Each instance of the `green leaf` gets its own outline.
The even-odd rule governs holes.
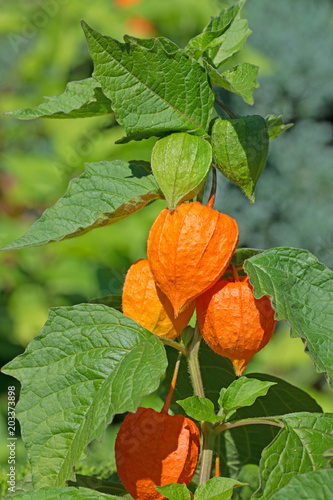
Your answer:
[[[253,494],[258,488],[259,484],[258,469],[258,465],[254,464],[248,464],[243,466],[239,472],[237,479],[246,484],[241,487],[236,489],[233,495],[233,500],[249,500]]]
[[[3,247],[2,250],[10,250],[26,248],[46,244],[52,241],[59,241],[79,236],[97,228],[113,224],[144,207],[148,202],[162,197],[154,178],[144,167],[120,160],[86,164],[85,172],[79,177],[71,181],[65,195],[52,207],[46,210],[38,221],[30,228],[26,234]]]
[[[162,45],[166,52],[170,54],[177,52],[180,48],[176,43],[165,37],[157,37],[146,39],[139,38],[129,35],[125,34],[123,38],[125,42],[134,43],[146,48],[150,50],[154,48],[156,40]]]
[[[213,157],[217,167],[223,175],[242,189],[251,202],[254,202],[254,193],[256,184],[260,177],[266,165],[268,154],[268,149],[269,141],[267,127],[264,119],[260,116],[256,115],[244,117],[237,119],[217,119],[214,123],[212,130],[212,139]]]
[[[251,258],[246,261],[244,267],[254,288],[254,294],[256,298],[268,295],[272,298],[277,320],[285,319],[291,328],[291,337],[302,337],[306,343],[305,351],[310,355],[318,372],[325,372],[329,382],[333,374],[333,339],[332,335],[333,313],[333,272],[322,264],[308,251],[289,248],[273,248]]]
[[[210,479],[198,487],[194,495],[194,500],[229,500],[231,497],[233,492],[233,488],[245,485],[244,484],[236,480],[230,478],[220,477],[215,477]]]
[[[190,492],[186,486],[185,484],[171,483],[171,484],[159,487],[155,486],[156,490],[170,500],[190,500],[191,498]]]
[[[229,7],[225,8],[221,10],[218,16],[211,17],[209,24],[205,27],[203,33],[208,32],[213,32],[222,29],[229,28],[237,17],[237,16],[241,11],[247,0],[240,0],[233,5]]]
[[[215,31],[205,31],[190,40],[184,50],[192,57],[198,60],[202,56],[203,52],[211,48],[221,44],[225,39],[224,33],[228,28],[230,23]]]
[[[269,135],[269,139],[273,139],[275,138],[281,133],[287,130],[293,126],[293,123],[284,124],[282,115],[278,116],[271,114],[267,116],[266,115],[265,119],[268,130]]]
[[[243,0],[230,7],[221,10],[218,16],[212,17],[208,25],[204,28],[203,32],[191,39],[185,48],[185,51],[190,55],[196,59],[199,59],[206,50],[212,58],[215,55],[221,45],[226,39],[227,35],[226,31],[230,28],[235,19],[245,3],[246,0]],[[214,48],[216,49],[213,52],[208,50]]]
[[[25,108],[4,113],[7,115],[24,120],[34,119],[43,117],[54,118],[78,118],[98,116],[112,113],[111,106],[111,102],[102,92],[100,83],[91,77],[87,79],[68,83],[65,92],[59,96],[45,97],[44,103],[32,108]]]
[[[167,363],[163,344],[158,338],[121,313],[102,305],[83,304],[76,306],[51,309],[49,318],[41,332],[29,345],[24,353],[6,365],[2,371],[22,381],[21,397],[17,407],[23,437],[32,467],[34,487],[63,486],[67,479],[72,479],[72,467],[85,457],[87,444],[95,438],[100,439],[104,430],[116,413],[136,410],[143,396],[157,389]]]
[[[117,499],[121,497],[105,495],[85,488],[63,487],[44,487],[46,488],[37,489],[33,491],[22,494],[15,497],[16,500],[79,500],[83,499],[92,500],[96,500]]]
[[[213,423],[219,422],[222,418],[215,414],[214,403],[208,399],[196,396],[192,396],[183,400],[178,400],[177,402],[185,411],[188,416],[195,419],[199,421],[207,421]]]
[[[103,304],[107,306],[122,312],[122,296],[120,295],[108,295],[103,297],[92,299],[88,302],[90,303],[95,304]]]
[[[91,490],[97,491],[101,493],[118,497],[122,497],[126,495],[129,495],[127,491],[121,483],[102,479],[98,477],[94,476],[88,476],[77,474],[75,474],[77,480],[73,481],[68,481],[68,486],[79,488],[87,488]]]
[[[230,70],[226,70],[221,74],[207,62],[205,60],[204,65],[210,78],[212,85],[218,85],[233,93],[242,97],[246,103],[251,105],[254,103],[253,96],[253,91],[260,86],[257,79],[259,67],[248,63],[241,63],[237,65]]]
[[[237,267],[238,266],[243,265],[244,261],[253,256],[259,254],[263,252],[264,251],[260,249],[246,248],[238,248],[234,253],[231,260],[231,264],[232,264]]]
[[[218,67],[225,63],[234,55],[240,51],[247,38],[251,34],[251,30],[248,29],[248,21],[239,17],[246,0],[243,0],[230,7],[223,9],[217,17],[212,17],[210,22],[205,29],[205,31],[216,31],[228,25],[224,38],[220,46],[209,48],[206,52],[209,59]]]
[[[259,464],[262,451],[274,438],[280,429],[274,426],[260,424],[262,425],[251,425],[235,428],[230,431],[223,432],[220,438],[221,442],[221,450],[220,454],[221,468],[222,475],[230,475],[237,474],[240,468],[246,464]],[[252,406],[240,408],[232,415],[232,421],[249,418],[266,417],[273,415],[281,415],[289,413],[306,411],[311,412],[322,412],[321,408],[312,397],[300,389],[278,378],[266,374],[255,373],[246,375],[249,378],[253,378],[264,381],[275,382],[266,395],[257,399]]]
[[[331,500],[333,497],[333,470],[315,470],[299,476],[294,476],[288,484],[282,488],[275,494],[271,497],[271,500],[283,500],[296,498],[299,500]]]
[[[271,386],[275,385],[275,382],[263,381],[253,378],[248,378],[244,376],[237,379],[228,387],[226,391],[223,390],[219,399],[219,404],[226,415],[239,408],[252,405],[258,397],[266,395]]]
[[[166,199],[170,211],[174,210],[182,202],[193,198],[200,190],[204,184],[211,167],[212,159],[212,150],[210,144],[202,138],[184,133],[176,133],[168,136],[157,141],[152,152],[151,165],[154,176]]]
[[[333,414],[321,414],[298,413],[284,416],[285,427],[279,433],[275,440],[263,451],[259,469],[260,481],[260,488],[252,498],[258,500],[268,500],[291,480],[293,476],[297,476],[318,469],[327,467],[327,460],[323,457],[323,453],[328,447],[333,445],[333,438],[330,434],[333,424]]]
[[[157,39],[149,49],[138,43],[128,42],[122,43],[110,37],[102,35],[88,26],[86,23],[82,23],[87,39],[95,67],[94,76],[101,84],[105,95],[110,98],[119,123],[125,128],[127,135],[122,142],[126,142],[133,139],[138,140],[152,136],[161,136],[168,132],[190,132],[196,135],[207,136],[209,120],[213,105],[214,97],[208,81],[207,73],[194,59],[189,57],[182,49],[171,53],[165,49],[165,44]]]
[[[239,53],[242,48],[248,37],[252,32],[248,27],[248,21],[245,19],[240,19],[238,15],[235,20],[226,34],[226,38],[217,52],[213,59],[214,64],[216,67],[220,67],[230,60],[230,58]]]

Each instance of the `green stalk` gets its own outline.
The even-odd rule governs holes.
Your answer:
[[[205,398],[198,356],[202,336],[197,323],[196,325],[192,341],[187,351],[187,358],[189,369],[191,379],[195,395]],[[199,485],[210,479],[212,463],[216,434],[213,429],[212,425],[208,422],[202,422],[201,425],[203,437],[203,445],[201,457],[201,462],[198,485]]]
[[[224,431],[243,426],[248,425],[255,425],[260,424],[276,426],[280,428],[284,427],[283,423],[276,418],[262,417],[256,418],[250,418],[242,420],[232,422],[228,422],[217,425],[214,429],[215,433],[219,434]]]
[[[192,341],[187,351],[187,358],[189,369],[191,379],[195,395],[201,397],[205,397],[200,368],[198,357],[199,350],[202,336],[198,326],[198,324],[196,324]]]
[[[202,422],[203,444],[201,459],[201,463],[199,476],[198,485],[199,486],[210,479],[212,466],[213,456],[215,444],[216,435],[211,424],[208,422]]]

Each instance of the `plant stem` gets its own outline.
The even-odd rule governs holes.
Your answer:
[[[238,118],[236,114],[235,114],[226,106],[221,102],[215,98],[215,102],[222,108],[229,117],[233,119],[237,119]]]
[[[163,339],[165,338],[161,339],[164,345],[168,345],[176,349],[181,353],[185,355],[187,354],[187,350],[185,346],[175,341],[168,339]]]
[[[219,477],[220,475],[220,437],[218,434],[216,437],[216,450],[215,469],[215,477]]]
[[[280,428],[284,427],[283,423],[279,422],[277,419],[259,418],[253,419],[250,418],[234,422],[227,422],[219,425],[214,428],[215,433],[220,433],[226,430],[229,430],[238,427],[248,425],[262,424],[276,426]]]
[[[196,324],[192,341],[188,349],[187,357],[190,375],[194,391],[195,394],[200,397],[205,397],[198,356],[202,336],[197,322]],[[202,422],[203,447],[202,448],[201,461],[198,486],[210,478],[215,440],[216,436],[212,424],[208,422]]]
[[[201,338],[201,333],[198,324],[196,324],[192,341],[188,349],[187,354],[187,359],[192,383],[195,395],[201,397],[205,397],[198,358],[198,354],[200,346]]]
[[[201,459],[201,464],[199,476],[198,485],[199,486],[210,479],[215,443],[216,435],[213,429],[213,425],[208,422],[202,422],[203,443]]]
[[[161,413],[166,413],[167,415],[170,406],[174,391],[176,384],[179,368],[182,354],[180,351],[175,365],[173,377],[171,382],[169,391],[164,403]]]
[[[212,185],[209,199],[207,203],[207,207],[213,208],[214,203],[215,201],[217,184],[217,180],[216,167],[214,163],[212,165]]]
[[[239,282],[240,280],[239,275],[238,275],[236,267],[232,264],[230,264],[231,269],[233,278],[235,282]]]

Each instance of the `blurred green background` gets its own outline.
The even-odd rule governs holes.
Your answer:
[[[237,97],[221,90],[221,99],[238,114],[283,114],[285,121],[293,121],[296,125],[271,143],[268,165],[257,187],[255,204],[251,205],[238,188],[219,175],[217,208],[236,218],[240,229],[240,245],[261,248],[288,246],[307,248],[329,267],[333,267],[332,198],[333,180],[332,170],[333,74],[333,0],[295,0],[248,0],[244,13],[253,32],[241,54],[235,57],[229,65],[244,61],[259,65],[260,88],[254,92],[255,104],[252,108]],[[43,95],[62,94],[67,82],[91,76],[92,64],[80,25],[81,18],[101,32],[120,39],[124,33],[145,37],[165,35],[182,46],[208,23],[209,17],[233,2],[213,0],[135,0],[131,2],[123,0],[18,0],[11,2],[0,0],[0,112],[40,104]],[[21,352],[44,324],[50,307],[74,304],[121,291],[126,271],[135,260],[146,256],[146,242],[150,226],[165,203],[157,202],[109,228],[103,228],[76,239],[38,248],[0,253],[0,356],[2,365]],[[124,134],[111,115],[107,117],[70,120],[41,120],[25,122],[1,116],[0,127],[0,246],[24,233],[43,211],[65,193],[69,179],[81,174],[85,162],[120,158],[148,160],[155,139],[115,146],[115,141]],[[250,363],[247,372],[262,371],[282,378],[310,392],[326,411],[333,411],[333,401],[323,376],[316,373],[300,339],[290,340],[287,327],[281,325],[270,344]],[[1,406],[0,432],[6,437],[6,392],[10,379],[1,375]],[[22,444],[18,448],[18,464],[27,464]],[[7,452],[3,446],[0,451],[0,464],[6,464]]]

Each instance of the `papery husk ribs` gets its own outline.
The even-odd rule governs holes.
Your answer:
[[[195,301],[188,307],[175,319],[173,308],[169,300],[156,284],[152,275],[148,261],[143,258],[132,265],[128,271],[125,280],[122,297],[122,305],[123,313],[157,336],[170,339],[174,339],[179,336],[190,320],[195,308]]]
[[[149,264],[156,283],[169,299],[173,307],[175,317],[200,295],[214,285],[227,269],[238,242],[238,227],[236,221],[232,218],[198,202],[182,203],[172,214],[166,208],[159,214],[150,231],[147,250]]]

